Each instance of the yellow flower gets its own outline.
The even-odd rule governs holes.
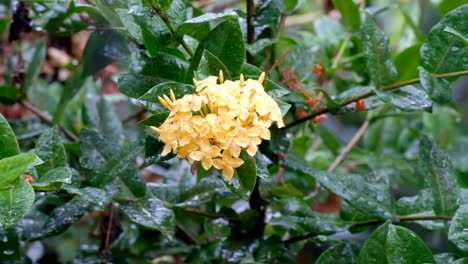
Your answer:
[[[164,156],[173,151],[179,158],[187,158],[190,163],[200,162],[206,171],[213,166],[222,172],[227,181],[233,178],[234,170],[243,164],[243,160],[239,158],[241,151],[245,150],[251,157],[256,154],[258,146],[262,141],[271,139],[269,128],[274,121],[279,128],[284,126],[280,109],[277,104],[264,90],[262,83],[265,76],[263,72],[258,80],[245,80],[241,74],[239,82],[225,81],[221,71],[219,77],[212,76],[200,81],[194,80],[196,94],[188,94],[177,100],[172,90],[169,96],[164,95],[158,98],[161,104],[170,110],[169,116],[159,128],[151,127],[154,132],[159,134],[159,139],[166,144],[160,155]]]

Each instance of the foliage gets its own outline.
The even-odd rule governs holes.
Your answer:
[[[324,1],[324,7],[309,1],[270,0],[238,2],[169,0],[17,1],[0,1],[0,35],[4,35],[0,59],[0,263],[147,263],[336,263],[466,263],[468,255],[468,134],[466,92],[459,88],[467,86],[468,64],[468,6],[462,1],[362,1],[342,0]],[[195,92],[194,81],[218,74],[222,70],[225,80],[257,79],[265,72],[264,89],[277,102],[286,127],[271,126],[257,152],[239,151],[243,164],[227,177],[214,168],[163,153],[164,144],[150,127],[160,127],[170,114],[158,98],[173,93],[176,99]]]

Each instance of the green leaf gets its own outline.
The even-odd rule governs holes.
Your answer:
[[[350,245],[346,243],[341,243],[328,249],[323,253],[320,256],[315,263],[316,264],[328,264],[332,263],[337,264],[351,264],[356,263],[356,257]]]
[[[432,111],[432,103],[425,91],[421,89],[419,89],[412,85],[408,85],[401,88],[396,91],[386,94],[382,93],[381,95],[379,91],[379,97],[385,101],[388,101],[395,106],[404,111],[424,110],[430,112]]]
[[[334,5],[339,11],[341,15],[341,19],[344,25],[353,31],[359,29],[359,28],[361,24],[361,20],[358,7],[356,5],[353,0],[332,0],[332,1]]]
[[[237,20],[238,18],[237,14],[235,12],[232,12],[228,13],[206,13],[202,15],[185,21],[178,27],[177,32],[177,36],[181,36],[190,32],[211,22],[216,22],[224,20]]]
[[[201,58],[200,63],[195,73],[194,73],[198,80],[199,79],[203,79],[211,75],[214,76],[218,76],[220,71],[224,72],[223,73],[224,80],[232,80],[232,78],[229,72],[229,71],[223,63],[214,55],[205,49]],[[203,78],[199,77],[203,76]]]
[[[402,81],[412,79],[418,77],[418,71],[417,69],[419,65],[419,51],[421,47],[421,44],[417,44],[412,46],[405,49],[396,55],[394,62],[398,73],[398,80]]]
[[[125,95],[132,98],[137,98],[143,95],[149,90],[156,85],[161,83],[166,80],[160,78],[133,73],[128,73],[126,74],[121,74],[118,79],[119,90]]]
[[[115,31],[108,30],[106,31],[93,31],[86,44],[83,54],[83,69],[82,76],[85,77],[89,75],[94,74],[109,64],[116,62],[125,63],[129,57],[128,40],[122,33]]]
[[[436,263],[429,248],[424,244],[423,240],[410,230],[403,227],[390,224],[387,222],[371,234],[363,246],[359,255],[357,263],[360,264],[374,263],[383,264],[387,263],[391,264],[396,263],[406,264],[421,263]]]
[[[322,124],[318,124],[314,125],[314,128],[320,136],[322,140],[323,144],[325,144],[328,149],[335,155],[338,155],[340,150],[340,144],[338,140],[334,134],[327,128]]]
[[[251,156],[244,151],[242,151],[239,157],[240,158],[245,162],[239,167],[236,170],[238,176],[241,189],[250,196],[254,188],[256,183],[257,177],[256,161],[254,157]]]
[[[138,124],[140,124],[148,126],[154,126],[159,127],[167,118],[169,114],[169,112],[159,112],[161,113],[157,113],[139,122]]]
[[[227,68],[231,76],[238,76],[240,73],[244,62],[245,52],[245,47],[243,35],[238,21],[228,20],[219,25],[211,31],[208,35],[199,45],[190,67],[189,73],[190,72],[197,68],[200,62],[204,50],[207,50],[219,59]]]
[[[69,102],[81,89],[85,85],[86,76],[83,76],[83,64],[77,68],[73,74],[67,81],[64,87],[63,86],[63,91],[61,95],[59,103],[53,117],[53,123],[56,124],[60,122],[63,115]]]
[[[32,85],[34,80],[39,72],[42,61],[44,59],[46,51],[45,42],[43,38],[40,38],[30,44],[31,46],[27,48],[27,49],[23,51],[23,58],[27,66],[26,71],[26,77],[23,84],[24,90],[25,95]]]
[[[468,38],[467,38],[464,36],[462,34],[451,27],[447,27],[443,30],[446,32],[448,32],[452,34],[461,40],[466,47],[468,47]]]
[[[450,215],[456,211],[458,207],[457,201],[460,195],[460,190],[453,172],[451,161],[449,156],[431,139],[423,134],[420,140],[420,148],[419,153],[423,170],[424,170],[426,183],[432,194],[434,201],[434,212],[438,215]]]
[[[139,100],[143,103],[140,104],[147,109],[151,111],[158,112],[167,112],[167,109],[162,106],[158,100],[158,96],[163,97],[163,95],[170,96],[170,90],[173,91],[177,99],[182,98],[186,94],[195,94],[195,88],[191,85],[181,83],[173,82],[166,82],[157,85],[152,88],[137,100]]]
[[[0,189],[0,227],[7,228],[14,225],[22,219],[27,211],[31,207],[34,202],[35,196],[34,190],[30,184],[21,179],[16,179],[8,188],[4,188]]]
[[[437,25],[433,27],[429,34],[420,51],[421,59],[421,64],[429,73],[441,73],[452,72],[467,69],[468,67],[468,50],[463,42],[456,36],[444,30],[449,27],[458,32],[468,32],[468,5],[464,5],[454,10],[445,16]]]
[[[11,127],[8,122],[0,112],[0,146],[2,146],[0,149],[0,160],[4,158],[20,154],[20,151],[18,143],[16,139],[16,137]]]
[[[401,197],[397,202],[396,206],[398,215],[420,215],[425,216],[430,215],[434,215],[433,206],[433,199],[431,193],[428,189],[422,189],[417,195],[409,197]],[[430,230],[446,230],[446,226],[445,221],[430,221],[424,220],[426,221],[414,221],[424,227]]]
[[[36,238],[53,235],[64,231],[72,224],[76,222],[84,215],[99,209],[103,210],[108,206],[112,198],[106,191],[100,189],[89,187],[80,190],[80,194],[73,197],[70,201],[63,205],[55,208],[50,214],[50,218],[45,223],[42,229],[36,231],[37,233],[31,238]]]
[[[185,80],[187,74],[188,64],[187,62],[173,55],[161,52],[159,52],[155,57],[151,59],[146,61],[140,74],[149,76],[156,77],[170,81],[181,82]],[[189,81],[192,83],[192,80]]]
[[[433,101],[439,103],[444,104],[452,102],[452,93],[451,89],[450,84],[447,80],[435,78],[427,71],[422,67],[418,67],[419,73],[420,82],[423,88]]]
[[[346,36],[346,32],[342,26],[336,20],[331,18],[327,16],[322,16],[317,20],[315,21],[314,26],[314,30],[319,40],[323,43],[330,46],[336,47]]]
[[[116,148],[121,145],[122,141],[124,140],[123,127],[121,122],[111,101],[103,97],[96,97],[88,99],[85,103],[84,107],[83,116],[84,124],[88,126],[88,128],[97,130],[107,139],[112,142]]]
[[[0,188],[6,187],[13,182],[25,172],[29,168],[36,165],[43,163],[41,159],[39,159],[35,153],[23,153],[17,155],[1,159],[0,162]]]
[[[391,83],[396,79],[397,73],[392,61],[390,51],[388,38],[383,31],[379,29],[371,15],[365,12],[362,17],[363,21],[361,28],[362,33],[363,49],[367,63],[367,68],[369,71],[370,77],[374,84],[378,87]]]
[[[71,184],[72,182],[72,170],[66,167],[57,167],[59,168],[55,168],[51,169],[44,174],[35,182],[33,184],[34,187],[37,187],[42,190],[60,190],[62,185],[62,183]]]
[[[59,167],[67,167],[66,157],[66,153],[64,145],[62,144],[58,129],[56,126],[43,133],[37,142],[34,151],[40,159],[44,161],[44,163],[36,167],[37,172],[41,176],[46,174],[50,170]]]
[[[323,171],[316,171],[310,166],[299,161],[293,160],[291,157],[284,160],[283,166],[295,172],[304,174],[314,178],[322,184],[326,188],[344,199],[356,208],[371,217],[378,217],[382,219],[390,219],[394,217],[394,211],[392,199],[389,192],[389,184],[368,182],[365,178],[359,175],[353,174],[342,175]]]
[[[165,236],[170,240],[174,234],[175,228],[175,216],[173,211],[169,209],[164,206],[164,202],[157,198],[152,196],[148,196],[141,200],[134,202],[129,202],[125,204],[121,204],[121,209],[129,218],[133,222],[140,225],[150,229],[158,230]],[[146,193],[150,193],[149,189]]]
[[[463,251],[468,251],[468,204],[464,204],[457,210],[452,220],[449,230],[448,237],[449,235],[449,240],[453,242],[457,247]]]

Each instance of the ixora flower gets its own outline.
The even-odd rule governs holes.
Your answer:
[[[179,158],[187,158],[190,164],[198,160],[206,171],[213,166],[217,169],[222,171],[225,178],[231,180],[234,173],[234,169],[240,167],[244,161],[238,157],[243,149],[252,157],[257,151],[257,147],[262,141],[271,139],[269,128],[274,121],[279,128],[284,126],[281,112],[277,104],[264,90],[262,84],[265,76],[264,72],[257,80],[249,79],[245,81],[242,74],[239,81],[224,81],[222,71],[218,77],[212,76],[200,81],[194,80],[196,94],[187,94],[178,100],[171,89],[169,96],[165,95],[158,97],[160,103],[170,111],[169,116],[159,128],[151,126],[152,131],[159,134],[159,139],[166,144],[161,155],[164,156],[171,152],[175,153]]]

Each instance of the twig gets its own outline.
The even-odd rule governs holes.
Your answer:
[[[101,28],[87,28],[69,29],[60,31],[50,32],[50,34],[58,34],[71,33],[81,31],[112,31],[123,30],[127,30],[127,28],[125,27],[105,27]]]
[[[340,48],[335,58],[333,59],[332,66],[333,69],[337,68],[338,65],[348,45],[351,38],[351,36],[348,36],[344,41],[340,47]]]
[[[440,220],[449,221],[453,219],[453,216],[445,215],[436,216],[438,215],[432,215],[430,216],[401,216],[397,217],[397,222],[402,222],[423,221],[429,221]],[[377,224],[381,223],[386,221],[387,220],[377,219],[370,219],[372,220],[368,220],[356,223],[351,226],[350,229],[360,227]]]
[[[162,9],[160,9],[157,4],[152,1],[151,0],[151,4],[153,9],[163,21],[169,29],[174,36],[175,36],[177,40],[183,47],[190,57],[194,57],[194,53],[188,45],[183,39],[183,36],[179,36],[178,37],[176,28],[174,27],[169,19]]]
[[[330,111],[326,106],[315,109],[310,115],[294,121],[282,128],[283,129],[288,129],[292,127],[307,121],[321,114],[326,113]],[[384,86],[379,90],[387,91],[392,90],[408,85],[417,83],[421,82],[419,78],[408,80],[400,82],[385,86]],[[360,99],[363,99],[375,95],[375,91],[370,91],[370,92],[355,96],[355,97],[347,99],[340,103],[341,107],[345,106]],[[459,76],[468,75],[468,70],[463,71],[451,72],[450,73],[434,74],[433,77],[436,78],[444,78],[455,77]]]
[[[247,10],[247,43],[252,45],[255,41],[255,28],[253,24],[254,16],[254,0],[246,0]],[[248,52],[247,53],[247,62],[251,64],[255,64],[254,58],[253,55]]]
[[[200,244],[195,237],[191,234],[180,224],[176,224],[177,229],[188,238],[191,242],[192,243],[196,245],[200,245]]]
[[[54,125],[51,118],[46,114],[44,113],[35,106],[26,100],[24,100],[19,104],[21,105],[34,114],[49,125],[52,126]],[[66,137],[73,141],[77,141],[80,139],[76,135],[64,127],[59,125],[59,129],[64,133]]]
[[[401,222],[424,221],[432,221],[436,220],[447,221],[451,221],[453,218],[453,216],[445,215],[439,215],[441,216],[434,215],[429,216],[401,216],[397,217],[396,222]],[[358,222],[347,228],[350,229],[372,225],[383,223],[388,220],[378,219],[369,220]],[[308,234],[292,237],[282,242],[286,245],[288,245],[319,235],[315,233],[308,233]]]
[[[352,139],[348,142],[347,146],[343,149],[339,155],[329,167],[327,171],[329,172],[333,172],[344,159],[350,152],[364,134],[368,128],[370,124],[369,120],[366,120],[354,135]]]

